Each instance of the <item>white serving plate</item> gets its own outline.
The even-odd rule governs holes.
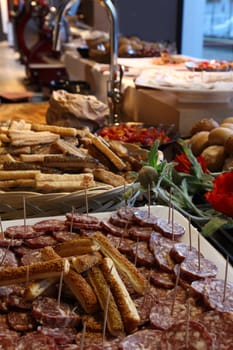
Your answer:
[[[191,225],[192,246],[198,248],[198,235],[200,239],[200,250],[203,255],[210,260],[216,264],[218,268],[218,278],[225,279],[226,264],[226,260],[204,237],[200,235],[196,228]],[[189,223],[187,219],[181,214],[178,211],[174,210],[174,220],[185,227],[186,231],[185,235],[183,236],[181,240],[189,244]],[[163,218],[168,218],[169,207],[164,206],[151,206],[150,211],[151,213]],[[2,222],[3,230],[8,226],[17,225],[22,225],[25,223],[23,218],[22,220],[11,220]],[[101,213],[88,214],[93,215],[101,219],[105,219],[110,216],[111,212],[105,212]],[[33,224],[41,220],[47,219],[52,217],[43,217],[41,218],[26,219],[26,224]],[[228,281],[233,282],[233,267],[228,263]],[[65,216],[56,216],[51,218],[65,219]],[[147,209],[147,207],[143,207],[142,209]]]

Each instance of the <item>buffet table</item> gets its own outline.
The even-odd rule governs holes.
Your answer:
[[[233,93],[225,94],[219,98],[215,94],[211,97],[200,93],[198,97],[193,94],[188,95],[189,100],[184,102],[181,95],[167,89],[162,89],[146,88],[139,86],[135,87],[134,78],[144,69],[151,69],[154,65],[151,63],[152,59],[135,58],[129,59],[124,59],[118,58],[119,64],[126,64],[130,67],[126,71],[122,84],[124,92],[123,97],[123,108],[122,119],[125,121],[142,121],[149,125],[166,124],[174,124],[182,137],[187,137],[190,129],[193,123],[203,118],[213,118],[218,121],[232,114],[233,106],[233,102],[231,96]],[[81,58],[77,52],[73,51],[66,51],[64,54],[64,61],[70,80],[84,80],[89,83],[94,94],[102,101],[107,102],[107,94],[108,66],[104,64],[100,64],[88,59]]]

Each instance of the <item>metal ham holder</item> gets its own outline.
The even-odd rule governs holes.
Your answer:
[[[110,21],[110,76],[108,81],[107,90],[107,94],[110,114],[109,117],[109,124],[119,124],[119,113],[121,98],[121,83],[123,76],[123,67],[120,68],[120,73],[118,79],[118,66],[117,62],[118,56],[118,18],[116,10],[111,0],[97,0],[106,10]],[[55,22],[55,26],[53,34],[53,49],[60,52],[62,43],[60,30],[61,29],[62,21],[63,16],[65,13],[76,0],[63,0],[60,4],[56,14]]]

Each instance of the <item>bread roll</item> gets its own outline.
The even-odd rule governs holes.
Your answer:
[[[233,131],[233,123],[224,123],[220,124],[220,127],[229,128],[227,129],[232,129]]]
[[[223,118],[222,123],[233,123],[233,117],[228,117],[224,119]]]
[[[224,145],[228,138],[233,134],[233,130],[227,128],[221,127],[217,127],[219,128],[216,128],[211,131],[210,131],[208,139],[209,145]]]
[[[190,138],[189,143],[191,145],[191,149],[194,155],[196,156],[200,155],[203,150],[208,146],[208,140],[209,132],[207,131],[201,131],[195,134]]]
[[[213,119],[212,118],[208,119],[206,118],[204,118],[200,120],[195,124],[193,126],[191,129],[190,134],[193,135],[200,131],[210,131],[215,128],[219,126],[219,123]]]
[[[204,158],[205,159],[207,168],[212,172],[217,172],[222,171],[222,169],[225,159],[225,153],[224,146],[220,145],[210,145],[212,146],[208,146],[201,154]]]
[[[233,135],[231,135],[227,140],[224,145],[225,153],[228,155],[233,156]]]

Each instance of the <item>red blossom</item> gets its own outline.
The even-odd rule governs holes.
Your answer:
[[[213,187],[212,191],[205,193],[205,197],[210,204],[211,204],[214,209],[230,217],[233,217],[233,170],[231,170],[231,171],[223,173],[219,175],[214,179],[213,183]]]
[[[192,166],[193,166],[191,162],[185,153],[181,153],[176,155],[174,161],[175,162],[178,164],[174,167],[177,172],[182,172],[187,174],[191,174],[192,170]],[[197,159],[198,162],[201,166],[204,173],[207,173],[207,169],[206,164],[204,157],[200,156],[198,156]]]

